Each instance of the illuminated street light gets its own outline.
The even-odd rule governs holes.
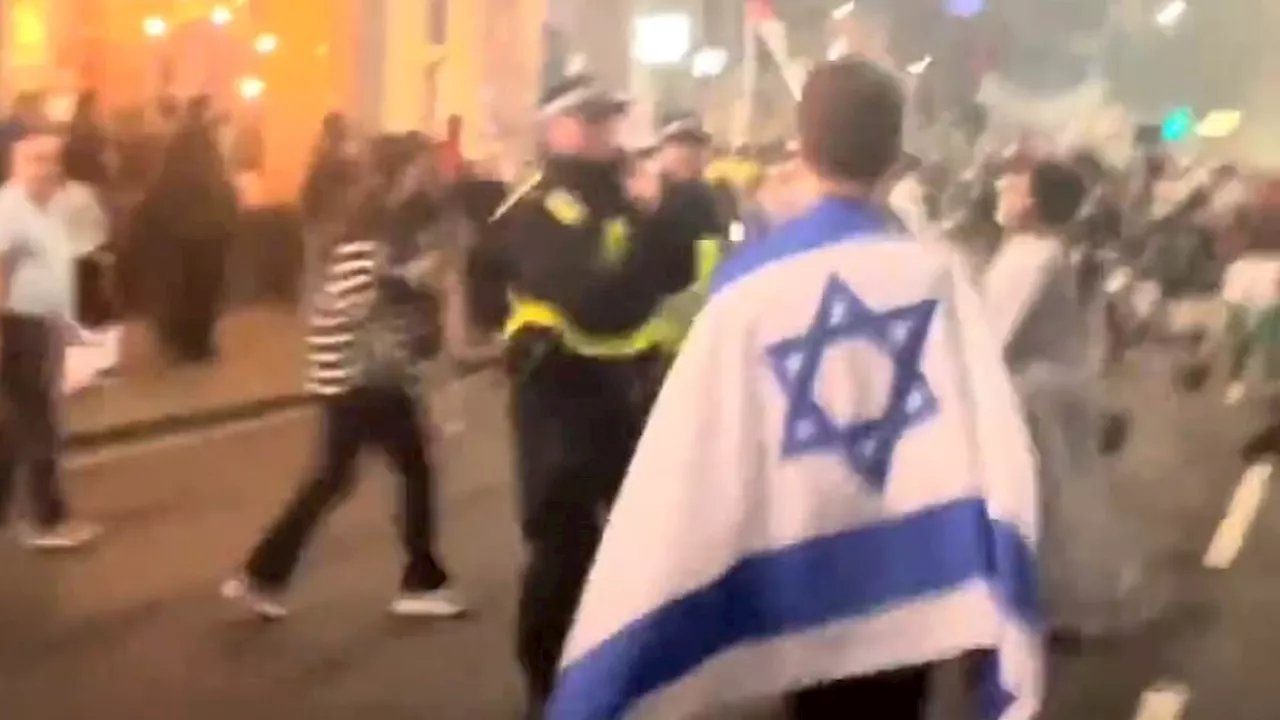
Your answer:
[[[850,50],[850,45],[847,38],[842,36],[835,39],[829,46],[827,52],[827,60],[837,60],[849,54]]]
[[[728,53],[726,49],[718,47],[707,47],[699,50],[692,56],[691,67],[692,75],[697,78],[714,78],[720,76],[728,65]]]
[[[241,78],[238,84],[238,91],[241,97],[246,100],[255,100],[260,98],[263,94],[265,90],[265,82],[261,79],[255,76],[248,76]]]
[[[233,20],[233,12],[225,6],[221,5],[217,5],[211,10],[210,19],[214,25],[223,26],[227,25]]]
[[[646,66],[668,66],[680,63],[690,52],[692,41],[692,17],[683,13],[656,13],[635,18],[633,27],[632,46],[633,58],[640,64]]]
[[[589,64],[587,56],[583,53],[574,53],[567,58],[564,69],[567,76],[577,76],[586,73]]]
[[[1196,133],[1199,137],[1217,139],[1228,137],[1238,129],[1242,119],[1242,113],[1237,110],[1220,109],[1211,111],[1199,122],[1196,128]]]
[[[1177,25],[1184,15],[1188,7],[1186,0],[1169,0],[1157,13],[1155,17],[1156,24],[1163,28],[1169,29]]]
[[[274,52],[278,48],[279,42],[277,35],[269,33],[262,33],[257,36],[254,41],[254,49],[259,54],[266,55]]]
[[[850,1],[841,5],[832,11],[831,16],[833,20],[841,20],[850,16],[856,8],[856,1]]]
[[[925,57],[911,64],[906,67],[906,72],[912,75],[921,75],[929,68],[933,61],[932,56],[925,56]]]
[[[165,20],[158,16],[150,16],[145,18],[142,24],[143,31],[146,36],[152,38],[160,38],[165,36],[168,31],[168,26]]]

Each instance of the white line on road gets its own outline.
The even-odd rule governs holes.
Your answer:
[[[1211,569],[1226,569],[1234,563],[1268,494],[1273,467],[1269,462],[1258,462],[1246,469],[1229,502],[1226,512],[1209,545],[1203,559],[1204,566]],[[1180,720],[1190,697],[1190,687],[1180,683],[1161,681],[1148,689],[1140,696],[1134,720]]]
[[[1163,682],[1155,685],[1144,692],[1139,700],[1134,720],[1180,720],[1190,697],[1189,689],[1184,685],[1173,683]]]
[[[1268,493],[1273,467],[1269,462],[1260,462],[1249,467],[1243,475],[1227,507],[1227,511],[1216,531],[1203,558],[1204,566],[1211,569],[1226,569],[1232,565],[1246,541],[1249,531],[1257,516]]]

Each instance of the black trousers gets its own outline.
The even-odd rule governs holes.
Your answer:
[[[219,314],[224,282],[227,239],[211,235],[196,237],[174,237],[169,239],[180,244],[170,252],[173,259],[170,267],[166,268],[169,273],[165,303],[158,311],[157,328],[160,338],[175,360],[182,362],[199,362],[212,359],[216,354],[216,326]]]
[[[78,309],[77,320],[86,327],[98,327],[116,320],[119,314],[113,289],[113,271],[111,257],[105,253],[96,253],[78,259],[76,264]]]
[[[6,313],[0,316],[0,524],[7,516],[15,496],[20,472],[26,472],[31,520],[40,528],[52,528],[67,519],[68,510],[61,488],[58,464],[60,441],[59,406],[62,376],[63,342],[62,327],[43,318]]]
[[[401,589],[408,591],[438,590],[448,579],[434,552],[434,504],[433,469],[428,459],[424,427],[417,402],[403,389],[362,387],[324,401],[319,463],[314,476],[303,484],[250,556],[245,569],[250,580],[262,589],[281,590],[288,584],[306,545],[320,523],[354,488],[357,457],[366,446],[375,446],[385,453],[398,470],[401,481],[400,510],[401,536],[407,558]]]
[[[536,367],[523,367],[512,387],[512,417],[515,427],[522,530],[528,554],[523,572],[517,619],[517,653],[525,674],[531,709],[540,707],[550,696],[565,641],[601,537],[605,517],[623,479],[642,428],[647,399],[648,364],[634,361],[610,362],[583,359],[556,350],[537,354]]]
[[[839,720],[864,714],[874,715],[879,720],[924,720],[927,711],[929,679],[929,667],[913,667],[859,678],[853,678],[820,685],[792,694],[787,700],[788,717],[792,720]]]

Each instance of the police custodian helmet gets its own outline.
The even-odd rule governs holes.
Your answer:
[[[626,97],[609,91],[601,87],[593,77],[584,74],[570,77],[552,85],[545,90],[540,101],[540,117],[547,118],[566,115],[576,115],[589,122],[597,122],[611,119],[626,112],[631,102]]]
[[[713,140],[712,135],[704,129],[701,119],[695,115],[688,112],[668,117],[663,124],[659,134],[659,143],[664,145],[671,144],[699,146],[709,146]]]

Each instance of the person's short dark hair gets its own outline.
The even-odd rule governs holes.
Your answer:
[[[904,99],[898,79],[870,61],[856,58],[846,58],[817,64],[805,83],[798,109],[798,122],[802,158],[818,172],[832,179],[871,183],[877,182],[894,168],[901,153]]]
[[[1094,152],[1090,150],[1080,150],[1071,155],[1070,162],[1073,167],[1080,172],[1087,182],[1096,182],[1106,175],[1106,166],[1102,159]]]
[[[1086,185],[1080,173],[1068,164],[1052,161],[1041,161],[1031,169],[1030,190],[1040,222],[1050,227],[1060,227],[1072,221],[1078,214],[1086,194]]]

